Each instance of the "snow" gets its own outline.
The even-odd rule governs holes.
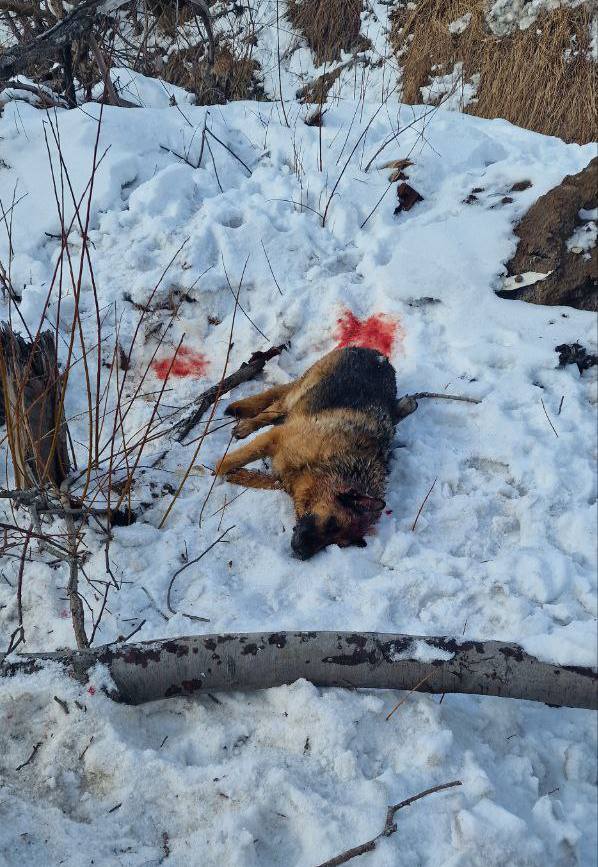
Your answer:
[[[567,249],[575,253],[587,253],[596,246],[598,235],[597,218],[598,220],[598,209],[587,210],[581,209],[578,215],[580,222],[567,242]]]
[[[428,104],[441,104],[444,110],[462,111],[468,105],[475,102],[480,77],[478,73],[473,74],[470,79],[466,80],[461,62],[456,62],[451,72],[445,75],[435,75],[430,77],[430,84],[420,88],[422,102]]]
[[[583,4],[584,0],[495,0],[486,16],[486,20],[493,33],[498,36],[508,35],[517,29],[526,30],[536,21],[541,14],[552,11],[562,6],[575,7]]]
[[[126,390],[132,394],[157,345],[152,329],[170,324],[160,358],[183,345],[209,359],[205,375],[171,380],[165,403],[180,408],[221,376],[244,263],[230,370],[270,343],[290,342],[289,350],[266,366],[262,380],[235,390],[234,399],[296,376],[334,345],[338,318],[348,308],[361,320],[380,313],[397,321],[392,355],[401,394],[424,390],[460,393],[482,399],[480,406],[427,400],[396,429],[399,444],[389,477],[387,510],[364,550],[331,548],[304,564],[290,558],[292,507],[283,492],[246,491],[213,482],[208,471],[229,444],[228,427],[206,436],[196,466],[163,528],[161,521],[196,447],[163,440],[150,445],[133,492],[134,504],[146,504],[141,521],[115,529],[108,556],[120,590],[113,590],[95,642],[112,642],[144,620],[138,640],[200,632],[296,629],[352,629],[515,641],[547,660],[574,666],[596,662],[595,442],[596,370],[558,369],[554,346],[577,341],[596,352],[596,321],[593,313],[506,301],[495,296],[516,244],[512,226],[538,197],[589,162],[595,147],[571,145],[496,121],[398,104],[390,94],[383,110],[350,95],[329,106],[321,133],[323,171],[319,171],[320,129],[303,124],[305,109],[289,97],[287,127],[277,102],[245,102],[199,108],[175,90],[132,75],[140,109],[103,109],[91,214],[90,251],[105,329],[104,361],[110,361],[117,324],[121,345],[129,347],[143,305],[158,282],[156,300],[165,304],[174,292],[189,293],[175,317],[162,308],[151,314],[133,357]],[[49,666],[39,674],[2,682],[0,703],[0,863],[85,865],[291,865],[310,867],[381,832],[387,806],[438,783],[461,778],[463,787],[432,797],[396,814],[400,832],[380,842],[367,864],[520,865],[593,864],[596,850],[596,730],[594,713],[490,698],[412,694],[386,722],[397,693],[316,689],[307,682],[251,695],[239,693],[124,708],[102,693],[102,671],[88,689]],[[57,170],[54,124],[77,199],[90,179],[100,106],[46,115],[28,104],[10,102],[1,117],[0,197],[6,211],[16,190],[11,277],[24,296],[20,309],[29,326],[37,327],[59,251],[57,214],[44,132]],[[67,570],[34,548],[22,588],[28,651],[74,645],[65,596]],[[409,181],[425,200],[395,218],[395,193],[382,173],[364,168],[385,140],[392,141],[375,161],[410,157]],[[19,562],[6,557],[0,589],[0,644],[5,647],[16,624],[15,581]],[[67,408],[74,443],[86,443],[84,375],[78,364],[68,385]],[[105,545],[92,525],[85,533],[87,575],[105,579]],[[231,527],[225,541],[180,575],[173,589],[173,616],[165,606],[172,574]],[[65,358],[74,301],[66,277],[60,311],[61,358]],[[88,271],[84,271],[82,323],[91,347],[96,326]],[[149,420],[153,397],[134,402],[125,425],[130,436]],[[213,138],[196,169],[205,124],[248,166],[248,170]],[[506,191],[525,178],[533,185],[502,204]],[[97,616],[101,602],[85,583],[82,590]],[[438,480],[413,530],[413,521],[434,479]],[[320,216],[342,172],[323,228]],[[463,202],[473,188],[484,188],[474,206]],[[151,373],[142,390],[149,393],[161,385]],[[1,237],[0,262],[8,262],[8,239]],[[54,323],[58,308],[56,292],[46,315]],[[77,262],[81,244],[74,232],[71,251]],[[67,224],[75,210],[65,194]]]

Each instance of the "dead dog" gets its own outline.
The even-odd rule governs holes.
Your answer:
[[[216,466],[216,474],[234,483],[249,487],[285,490],[293,499],[297,520],[290,545],[300,559],[307,559],[330,544],[366,546],[364,537],[386,507],[384,498],[390,448],[397,419],[397,391],[395,370],[387,358],[373,349],[350,347],[334,350],[318,361],[299,379],[230,404],[225,412],[239,419],[233,435],[241,440],[264,426],[273,425],[272,429],[259,435],[247,444],[224,456]],[[272,459],[272,473],[241,469],[264,456]]]

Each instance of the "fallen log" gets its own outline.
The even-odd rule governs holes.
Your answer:
[[[587,667],[561,666],[535,659],[516,644],[497,641],[475,641],[441,637],[421,637],[401,634],[330,632],[285,632],[209,635],[174,638],[130,644],[115,644],[88,649],[14,655],[10,660],[0,658],[0,677],[40,671],[46,661],[58,662],[84,683],[96,662],[108,667],[116,688],[115,699],[132,705],[175,696],[188,696],[215,691],[245,691],[275,687],[305,678],[318,686],[329,687],[419,690],[430,693],[465,693],[531,700],[557,706],[598,709],[597,670]]]

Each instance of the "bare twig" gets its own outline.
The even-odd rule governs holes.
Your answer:
[[[263,352],[255,352],[250,358],[248,362],[244,362],[238,370],[223,379],[218,383],[205,391],[195,402],[195,409],[185,418],[180,421],[176,427],[177,432],[176,439],[181,443],[196,424],[197,425],[210,406],[218,399],[238,385],[250,380],[263,370],[266,362],[280,355],[287,345],[281,344]]]
[[[98,628],[100,624],[104,611],[106,607],[108,596],[111,585],[112,586],[110,582],[106,582],[104,594],[100,610],[97,618],[93,625],[92,631],[89,640],[89,645],[92,645]]]
[[[17,607],[18,625],[11,637],[8,650],[8,654],[16,649],[21,643],[25,643],[25,633],[23,619],[23,614],[22,593],[24,570],[29,543],[32,533],[33,528],[31,525],[26,532],[20,562],[17,583]]]
[[[21,769],[25,767],[32,762],[36,755],[43,742],[39,742],[35,744],[31,753],[27,760],[14,769],[19,772]]]
[[[130,633],[120,639],[117,643],[121,644],[126,642],[140,631],[146,623],[146,619],[143,619]]]
[[[409,396],[417,400],[422,399],[439,399],[461,401],[479,405],[482,401],[479,399],[458,395],[453,395],[442,393],[424,392],[420,392]]]
[[[432,787],[397,804],[388,807],[384,828],[376,837],[362,844],[347,850],[317,866],[319,867],[338,867],[357,857],[375,849],[378,841],[384,837],[391,837],[397,830],[397,826],[394,820],[395,815],[398,811],[431,794],[463,785],[461,781],[453,781]]]
[[[562,395],[559,405],[558,411],[557,414],[560,415],[561,413],[562,408],[565,396],[566,395]]]
[[[61,708],[66,715],[69,715],[70,712],[68,706],[67,702],[64,700],[55,695],[53,698],[54,700]]]
[[[276,22],[277,44],[277,57],[278,71],[279,93],[281,105],[286,127],[290,127],[286,111],[282,90],[281,67],[280,42],[279,10],[279,0],[275,0],[276,4]]]
[[[544,412],[545,415],[554,433],[558,439],[559,435],[554,426],[549,416],[544,403],[543,399],[541,397],[541,402]]]
[[[168,586],[166,601],[168,609],[172,614],[176,614],[178,612],[171,606],[171,594],[174,582],[178,576],[190,566],[198,562],[217,544],[222,541],[227,534],[233,529],[235,525],[228,528],[213,542],[197,557],[187,562],[175,572]]]
[[[110,103],[115,106],[120,107],[137,107],[135,104],[121,99],[111,79],[110,72],[103,54],[94,36],[90,35],[88,41],[104,83],[104,89]]]
[[[217,136],[213,132],[210,128],[206,127],[205,132],[209,135],[230,153],[247,171],[251,176],[252,172],[248,165],[224,142]]]
[[[263,251],[269,267],[269,269],[275,284],[280,294],[280,295],[284,295],[274,273],[271,263],[264,245],[263,240],[260,240]]]
[[[431,676],[432,672],[429,672],[404,696],[401,699],[392,709],[385,718],[387,722],[391,717],[413,692],[417,691]]]
[[[223,260],[223,265],[229,286],[233,295],[235,302],[232,315],[229,337],[222,374],[215,393],[210,414],[207,423],[179,485],[172,498],[159,524],[159,529],[163,526],[176,502],[191,472],[209,429],[222,394],[222,386],[225,380],[233,344],[233,337],[240,292],[249,257],[248,256],[243,267],[236,296],[232,288]]]
[[[415,531],[416,525],[419,518],[428,499],[432,492],[437,480],[437,476],[433,482],[421,505],[411,528],[412,531]]]
[[[64,517],[66,525],[69,544],[69,579],[67,587],[67,592],[76,642],[79,649],[89,647],[90,643],[85,632],[85,623],[83,605],[78,590],[78,568],[77,535],[72,515],[67,512]]]

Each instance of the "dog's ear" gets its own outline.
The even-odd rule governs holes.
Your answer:
[[[380,498],[373,497],[360,493],[352,488],[349,491],[337,493],[337,500],[344,506],[359,514],[378,512],[384,510],[386,503]]]

